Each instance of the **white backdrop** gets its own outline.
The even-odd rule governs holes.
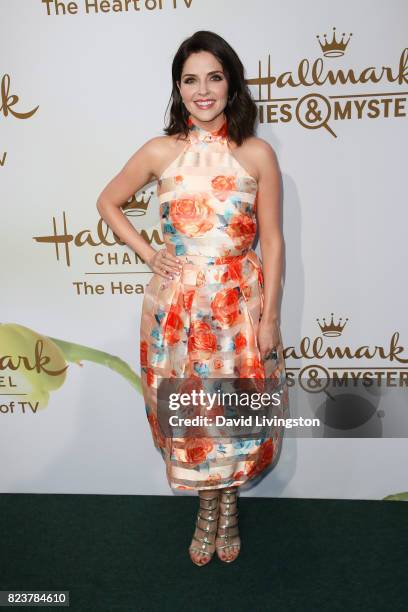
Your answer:
[[[405,286],[407,209],[406,189],[408,66],[408,5],[405,0],[326,2],[239,0],[140,1],[126,11],[120,2],[55,2],[0,0],[2,88],[0,163],[2,214],[0,228],[2,288],[0,338],[0,450],[1,456],[0,488],[2,492],[136,494],[171,494],[161,456],[154,448],[140,391],[133,385],[139,372],[139,321],[143,290],[152,275],[128,247],[118,244],[97,213],[96,198],[104,186],[146,140],[161,133],[171,88],[171,59],[182,40],[200,28],[215,31],[226,39],[240,55],[261,119],[257,133],[275,148],[282,172],[284,233],[286,254],[281,324],[288,374],[296,380],[302,368],[318,367],[329,373],[387,372],[398,386],[407,365],[382,355],[358,358],[354,352],[361,346],[389,348],[391,337],[398,331],[401,358],[407,358],[407,294]],[[257,486],[244,494],[254,496],[378,499],[388,494],[408,490],[406,471],[408,449],[405,438],[285,439],[279,465]],[[138,230],[160,239],[157,201],[154,183],[136,196],[127,212]],[[44,337],[43,354],[54,356],[48,366],[54,371],[63,365],[56,343],[72,358],[64,375],[51,376],[42,370],[29,373],[23,354],[32,365],[39,338]],[[321,338],[323,348],[350,347],[350,356],[298,356],[303,339]],[[330,321],[332,311],[335,320],[349,318],[339,337],[325,336],[315,319]],[[346,44],[335,57],[317,41],[332,40],[333,27]],[[290,389],[290,405],[313,400]],[[329,70],[350,76],[347,82],[328,80]],[[124,371],[110,369],[121,360]],[[389,66],[394,80],[388,78],[383,66]],[[299,80],[300,65],[305,73],[304,83]]]

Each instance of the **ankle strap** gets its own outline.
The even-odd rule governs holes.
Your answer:
[[[212,499],[219,499],[217,498],[208,499],[202,498],[200,496],[200,502],[199,504],[200,508],[207,510],[213,510],[217,508],[218,506],[218,500],[215,504],[214,503],[210,503],[214,500]],[[209,504],[202,504],[203,500],[205,502],[210,502]]]

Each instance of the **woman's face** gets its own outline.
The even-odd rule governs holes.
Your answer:
[[[185,62],[182,70],[181,79],[178,83],[179,88],[182,99],[187,110],[198,122],[210,122],[217,118],[223,111],[227,103],[228,97],[228,83],[221,64],[215,56],[206,51],[201,51],[196,53],[191,54]]]

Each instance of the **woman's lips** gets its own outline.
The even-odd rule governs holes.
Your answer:
[[[201,109],[207,109],[212,107],[215,103],[215,101],[211,100],[212,101],[204,102],[196,101],[195,104]]]

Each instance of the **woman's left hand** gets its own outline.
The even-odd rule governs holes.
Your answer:
[[[269,354],[271,350],[276,349],[276,351],[280,341],[279,330],[278,325],[278,321],[274,320],[270,321],[262,319],[261,320],[258,326],[258,343],[262,361]]]

